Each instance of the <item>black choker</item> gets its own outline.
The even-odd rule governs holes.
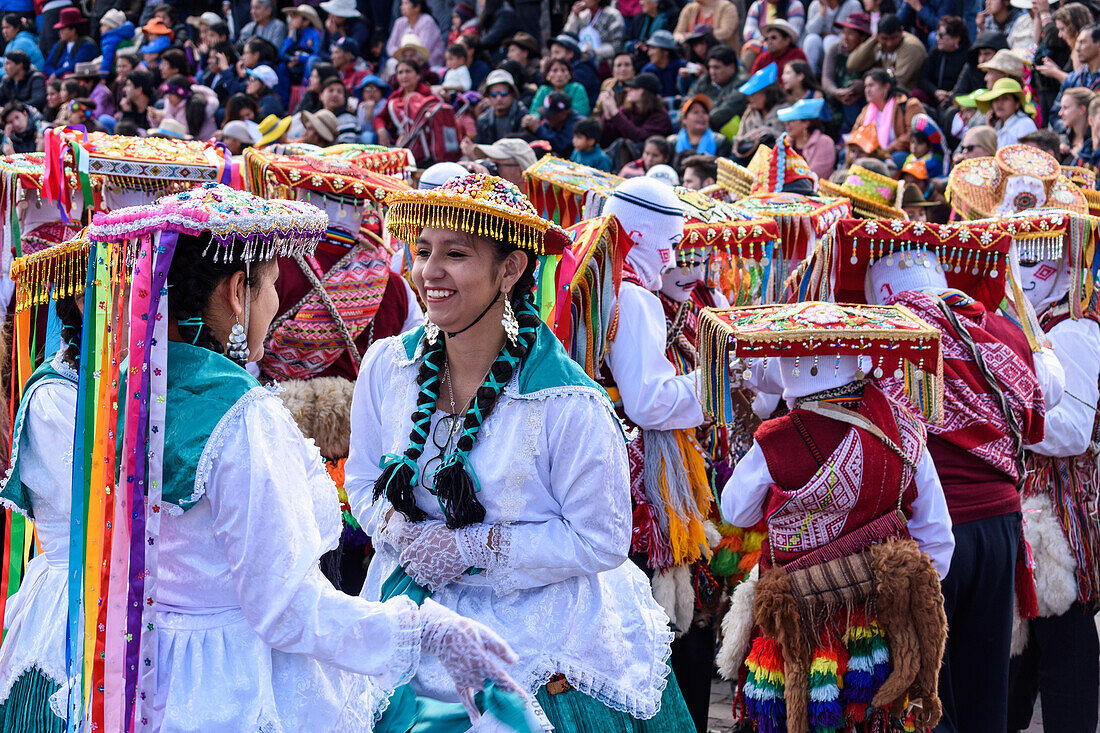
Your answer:
[[[454,332],[445,332],[448,338],[453,338],[468,330],[478,323],[495,304],[500,297],[501,293],[498,291],[497,295],[469,325],[458,331]]]

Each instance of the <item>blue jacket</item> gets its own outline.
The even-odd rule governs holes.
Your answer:
[[[674,58],[662,69],[651,62],[643,66],[640,73],[650,73],[657,77],[661,85],[659,97],[676,97],[679,91],[679,70],[685,66],[686,62],[679,58]]]
[[[102,51],[102,61],[100,69],[101,73],[108,74],[114,70],[115,55],[122,43],[133,39],[135,32],[135,26],[128,19],[120,26],[107,32],[101,37]]]
[[[535,137],[549,142],[554,155],[567,159],[572,153],[573,128],[576,122],[583,119],[575,110],[571,110],[560,130],[554,131],[544,120],[534,133]]]
[[[289,33],[280,50],[280,58],[287,60],[295,56],[301,63],[305,63],[307,58],[319,54],[321,42],[321,35],[319,31],[311,26],[307,27],[297,33],[293,32]]]
[[[27,30],[21,30],[4,48],[4,52],[15,50],[20,50],[25,52],[29,58],[30,62],[35,69],[41,71],[44,63],[44,57],[41,50],[38,45],[38,41],[36,36]],[[0,68],[0,77],[3,76],[2,68]]]
[[[597,145],[588,151],[583,151],[574,150],[570,158],[570,161],[608,172],[612,172],[610,157]]]
[[[928,35],[937,29],[941,17],[945,15],[959,15],[958,10],[960,6],[959,0],[922,0],[922,9],[917,13],[908,3],[902,2],[897,15],[904,28],[913,32],[927,41]]]
[[[55,75],[61,76],[74,70],[76,64],[91,61],[99,55],[99,49],[95,42],[85,36],[80,36],[75,42],[71,51],[63,41],[56,42],[45,60],[42,71],[48,78]]]

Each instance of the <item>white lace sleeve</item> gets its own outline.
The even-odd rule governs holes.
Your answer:
[[[550,467],[549,476],[539,476],[561,513],[544,521],[500,525],[499,552],[501,559],[484,577],[500,592],[550,585],[575,576],[590,575],[618,567],[627,557],[632,522],[625,443],[610,407],[603,398],[568,396],[553,398],[547,406],[544,425],[546,446]]]
[[[318,559],[327,548],[321,527],[338,511],[335,489],[324,468],[316,447],[302,437],[290,414],[272,394],[253,401],[233,419],[232,436],[214,462],[206,494],[211,504],[214,535],[224,548],[239,602],[248,623],[267,644],[284,652],[304,654],[353,672],[372,675],[380,686],[391,688],[411,679],[419,663],[421,626],[417,606],[405,597],[378,604],[337,591],[319,571]]]

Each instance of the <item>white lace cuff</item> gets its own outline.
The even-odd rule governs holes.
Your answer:
[[[495,569],[505,564],[506,558],[506,549],[502,544],[502,540],[507,536],[506,527],[501,525],[485,524],[478,524],[464,527],[456,531],[456,540],[460,554],[469,567],[478,568],[489,574]]]
[[[419,608],[410,598],[401,596],[387,600],[385,605],[392,608],[397,627],[393,634],[393,652],[390,665],[392,672],[391,680],[387,680],[387,693],[411,681],[418,669],[421,652],[424,621]]]

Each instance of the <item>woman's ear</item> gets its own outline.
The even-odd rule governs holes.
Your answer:
[[[503,262],[503,274],[501,287],[504,292],[510,293],[523,274],[528,264],[528,260],[529,254],[520,250],[514,250],[507,255]]]
[[[230,314],[243,324],[246,310],[246,300],[248,296],[247,277],[244,271],[238,271],[230,275],[222,285],[225,289],[223,293],[223,302]]]

